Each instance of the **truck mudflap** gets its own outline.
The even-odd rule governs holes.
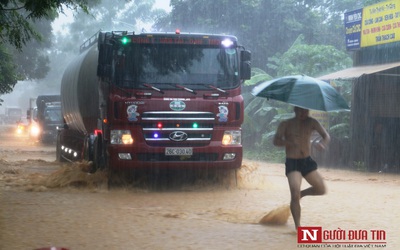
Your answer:
[[[97,136],[93,136],[93,143],[92,141],[93,147],[93,157],[92,155],[93,160],[93,164],[90,172],[94,172],[98,170],[99,169],[103,169],[107,168],[106,155],[105,151],[103,138],[102,134],[98,134]]]

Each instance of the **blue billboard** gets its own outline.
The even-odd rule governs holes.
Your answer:
[[[356,50],[360,49],[361,43],[362,20],[362,9],[359,9],[348,12],[346,12],[344,16],[345,27],[346,37],[345,35],[346,42],[346,46],[347,50]]]

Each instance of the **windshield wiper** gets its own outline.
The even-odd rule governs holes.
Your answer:
[[[162,94],[164,94],[164,91],[149,84],[145,83],[143,83],[143,87],[144,86],[148,88],[152,89],[161,93]]]
[[[189,88],[182,86],[178,84],[175,84],[175,87],[185,90],[193,94],[197,94],[197,92]]]
[[[228,92],[220,88],[214,86],[214,85],[206,83],[187,83],[187,85],[199,85],[215,90],[224,94],[228,94]]]
[[[211,84],[207,84],[209,85],[205,85],[212,89],[216,90],[224,94],[228,94],[227,91],[224,90],[220,88],[216,87]]]

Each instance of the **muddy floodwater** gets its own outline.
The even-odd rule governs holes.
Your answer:
[[[91,175],[82,171],[88,163],[70,164],[55,163],[55,145],[42,145],[30,140],[27,136],[15,136],[12,127],[0,127],[0,250],[29,250],[47,247],[58,247],[72,250],[115,249],[288,249],[308,248],[329,249],[335,248],[348,249],[358,248],[400,249],[400,175],[358,172],[319,167],[328,187],[327,195],[302,199],[302,226],[321,227],[323,243],[313,243],[313,237],[308,237],[309,242],[300,244],[291,216],[281,225],[267,225],[258,223],[268,212],[287,205],[289,201],[289,192],[283,164],[244,160],[243,165],[236,174],[219,172],[143,174],[139,177],[127,173],[110,176],[101,171]],[[304,189],[309,184],[303,182]]]

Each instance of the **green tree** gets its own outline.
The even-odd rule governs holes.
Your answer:
[[[56,16],[58,12],[63,12],[64,8],[74,9],[72,10],[83,9],[87,14],[87,5],[85,0],[49,0],[45,1],[27,0],[2,0],[0,3],[0,48],[2,55],[2,59],[0,62],[0,75],[5,76],[0,78],[0,94],[10,93],[18,80],[34,79],[43,78],[47,73],[49,69],[48,64],[49,61],[44,49],[50,47],[50,42],[44,38],[50,37],[51,29],[51,22]]]
[[[267,66],[267,58],[274,56],[277,52],[282,54],[288,50],[299,35],[303,34],[306,44],[323,44],[336,46],[335,41],[326,38],[337,36],[337,33],[329,33],[330,29],[329,25],[326,21],[331,16],[323,10],[328,3],[324,1],[311,0],[307,1],[285,0],[280,1],[266,0],[216,0],[211,2],[206,0],[190,0],[186,1],[176,0],[171,0],[172,11],[169,16],[161,17],[157,22],[156,27],[161,30],[173,30],[180,27],[182,31],[193,32],[222,33],[229,33],[237,36],[242,43],[253,52],[253,58],[252,62],[253,66],[266,70],[268,74],[272,74]],[[339,27],[343,29],[343,24]]]
[[[254,67],[261,68],[271,75],[276,73],[273,69],[267,66],[268,58],[285,53],[301,34],[305,44],[332,46],[338,50],[345,51],[343,16],[345,12],[356,9],[379,2],[379,0],[310,0],[306,1],[290,0],[275,1],[271,0],[216,0],[211,2],[207,0],[171,0],[172,12],[167,16],[161,16],[157,21],[155,27],[159,30],[172,31],[179,27],[182,31],[192,32],[225,33],[236,35],[242,43],[253,52],[252,63]]]
[[[64,7],[76,10],[80,8],[87,12],[86,0],[49,0],[45,1],[29,0],[2,0],[0,3],[0,43],[9,43],[19,49],[33,38],[40,40],[41,36],[32,26],[31,22],[45,18],[49,19],[54,18],[54,12],[58,11],[63,12]]]
[[[16,66],[13,62],[12,60],[12,56],[3,45],[0,44],[0,62],[1,60],[0,66],[0,93],[10,93],[15,85]],[[1,84],[2,83],[9,83],[7,84]]]
[[[49,60],[47,55],[46,50],[50,49],[52,45],[51,40],[51,20],[42,19],[36,21],[32,23],[32,27],[39,33],[44,37],[40,40],[32,39],[26,42],[25,46],[23,46],[20,50],[10,45],[7,46],[9,51],[13,54],[13,59],[16,65],[18,65],[17,69],[18,79],[23,80],[40,79],[46,76],[46,75],[49,70]]]
[[[278,54],[270,58],[270,63],[267,65],[279,76],[300,74],[304,74],[312,76],[317,76],[327,72],[336,71],[351,66],[352,61],[348,55],[330,45],[309,45],[305,44],[302,36],[299,36],[292,46],[282,55]],[[250,98],[248,92],[243,93],[246,101],[245,114],[245,122],[243,126],[243,134],[244,142],[247,148],[252,149],[253,158],[256,154],[258,158],[266,154],[264,152],[274,152],[268,155],[276,160],[276,156],[281,157],[278,150],[271,143],[278,123],[284,119],[292,116],[293,112],[291,106],[284,103],[263,98]],[[340,139],[348,137],[348,114],[339,113],[341,114],[335,114],[331,117],[333,129],[333,133]],[[252,78],[246,82],[256,84],[266,80],[269,80],[265,73],[257,69],[257,73],[252,75]],[[339,87],[347,93],[346,87],[352,86],[345,83],[338,83]],[[259,138],[256,140],[251,140],[247,138]],[[248,90],[245,86],[243,89]]]
[[[269,59],[270,63],[267,66],[275,71],[277,76],[303,74],[311,76],[319,76],[329,72],[337,71],[352,66],[352,61],[346,52],[341,51],[330,45],[310,45],[304,44],[304,37],[301,35],[287,51],[281,55],[277,55]]]

